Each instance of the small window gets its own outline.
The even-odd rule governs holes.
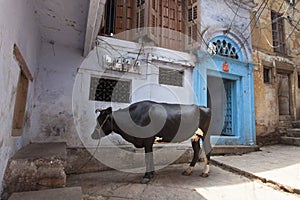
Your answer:
[[[131,81],[125,80],[120,80],[101,78],[91,77],[90,88],[90,92],[89,99],[91,100],[100,101],[111,102],[130,103],[130,101]]]
[[[183,85],[183,80],[184,72],[182,71],[170,69],[163,68],[159,68],[159,84],[171,85],[176,86],[182,87]]]
[[[298,87],[300,90],[300,75],[298,73]]]
[[[264,83],[271,83],[271,69],[269,68],[264,67],[263,72]]]

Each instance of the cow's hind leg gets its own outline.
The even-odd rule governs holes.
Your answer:
[[[194,136],[192,139],[192,146],[194,153],[193,158],[189,166],[186,170],[182,172],[182,175],[188,176],[192,174],[196,163],[199,159],[200,149],[199,138],[198,136]]]
[[[210,140],[209,135],[208,138],[207,136],[203,142],[204,158],[204,166],[203,171],[201,175],[203,177],[208,177],[210,173],[210,165],[209,167],[210,161],[210,155],[212,148],[210,142]]]

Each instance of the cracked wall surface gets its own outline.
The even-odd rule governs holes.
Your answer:
[[[261,0],[254,1],[259,5],[253,10],[252,15],[253,20],[251,25],[252,31],[252,42],[254,62],[255,78],[255,96],[256,118],[257,137],[263,143],[268,143],[268,139],[264,142],[264,138],[277,138],[277,143],[281,134],[280,131],[281,127],[285,125],[284,122],[286,119],[293,120],[300,120],[300,93],[297,84],[297,76],[300,71],[299,48],[300,40],[298,28],[294,28],[300,17],[299,9],[300,9],[299,3],[295,6],[288,4],[287,1],[270,1],[263,10],[264,5]],[[281,13],[284,23],[284,27],[286,47],[286,55],[274,52],[273,47],[272,31],[271,10]],[[279,98],[280,94],[280,74],[287,74],[290,82],[289,89],[289,96],[290,112],[289,116],[284,116],[280,114],[280,102]],[[269,68],[271,71],[271,83],[264,83],[263,68]],[[292,21],[288,21],[289,17]],[[263,5],[260,10],[260,5]]]
[[[21,1],[12,0],[10,1],[2,1],[0,4],[0,79],[0,120],[1,124],[0,129],[0,194],[2,189],[2,182],[5,168],[9,158],[20,148],[29,142],[30,138],[30,129],[32,125],[31,119],[33,108],[32,100],[34,97],[34,87],[35,79],[29,83],[29,89],[26,108],[24,133],[18,137],[12,137],[11,135],[14,109],[17,85],[20,69],[17,61],[13,55],[13,47],[15,43],[20,50],[31,73],[31,74],[36,75],[38,62],[40,43],[40,36],[37,24],[34,17],[31,1],[27,0]]]

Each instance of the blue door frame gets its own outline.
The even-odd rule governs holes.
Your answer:
[[[232,121],[234,128],[234,136],[211,136],[212,144],[233,145],[256,145],[255,115],[254,100],[254,87],[253,64],[247,63],[234,59],[218,55],[210,55],[205,52],[198,52],[197,54],[199,62],[195,65],[193,76],[194,80],[195,104],[203,106],[208,106],[207,90],[208,92],[207,80],[208,76],[211,76],[234,81],[234,99],[235,107],[233,110],[233,116]],[[228,63],[229,68],[229,72],[224,72],[222,66],[225,61]]]

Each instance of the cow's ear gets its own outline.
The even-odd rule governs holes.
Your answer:
[[[112,112],[112,107],[110,107],[105,110],[107,114],[111,114]]]

